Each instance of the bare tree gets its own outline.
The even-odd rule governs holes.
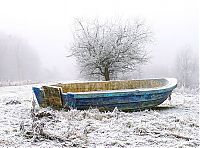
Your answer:
[[[191,46],[187,45],[181,48],[183,49],[179,51],[176,58],[176,72],[178,80],[180,86],[189,87],[194,87],[198,86],[199,78],[199,69],[198,54],[194,54],[192,49]]]
[[[76,28],[74,32],[74,41],[70,51],[73,53],[69,56],[75,56],[78,63],[81,69],[81,73],[88,78],[95,78],[104,79],[107,81],[116,77],[118,73],[123,73],[135,70],[135,67],[140,64],[143,64],[149,61],[148,53],[145,48],[147,44],[151,41],[152,37],[152,33],[146,26],[144,22],[139,20],[132,22],[134,23],[118,21],[114,23],[108,21],[105,23],[101,23],[97,20],[88,23],[78,20],[76,22]]]

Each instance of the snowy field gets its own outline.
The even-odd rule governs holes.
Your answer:
[[[116,109],[112,112],[100,112],[96,109],[92,109],[84,111],[75,110],[67,111],[54,111],[49,108],[41,109],[36,105],[36,111],[31,112],[33,95],[31,88],[31,85],[26,85],[22,86],[14,86],[0,87],[0,147],[82,147],[159,147],[175,147],[179,148],[192,147],[200,147],[199,132],[199,94],[179,93],[181,92],[175,91],[172,95],[171,103],[168,99],[159,107],[152,110],[147,110],[129,113],[121,112]]]

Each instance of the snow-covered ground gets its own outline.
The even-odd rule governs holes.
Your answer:
[[[31,113],[33,94],[31,89],[32,85],[26,85],[22,86],[14,86],[0,87],[0,147],[79,147],[171,147],[175,147],[179,148],[186,147],[200,147],[199,132],[199,94],[189,94],[177,92],[177,91],[173,93],[171,103],[168,99],[159,107],[152,110],[146,110],[138,112],[124,113],[126,112],[120,112],[116,109],[112,112],[100,112],[96,109],[92,109],[83,111],[75,110],[67,111],[54,111],[50,109],[40,109],[36,105],[36,114]]]

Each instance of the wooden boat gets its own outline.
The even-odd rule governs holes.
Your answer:
[[[106,111],[107,110],[113,110],[116,106],[119,110],[126,111],[130,111],[141,110],[154,107],[162,103],[169,97],[170,97],[173,90],[177,85],[177,80],[174,78],[166,78],[162,79],[156,79],[134,80],[125,80],[109,81],[87,82],[80,82],[61,84],[60,82],[59,84],[39,87],[33,87],[33,91],[35,95],[40,106],[43,107],[51,106],[51,107],[56,109],[65,108],[87,109],[91,107]]]

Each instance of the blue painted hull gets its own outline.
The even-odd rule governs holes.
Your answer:
[[[126,111],[132,111],[141,110],[154,107],[164,102],[171,94],[173,90],[177,85],[177,84],[176,80],[170,85],[164,86],[164,87],[149,89],[134,89],[114,91],[106,91],[86,92],[82,93],[80,92],[64,93],[63,94],[61,90],[60,98],[62,103],[62,108],[74,108],[82,110],[87,109],[91,107],[94,108],[98,108],[103,111],[113,110],[116,106],[119,110]],[[33,90],[38,101],[39,105],[41,105],[45,97],[43,90],[41,88],[33,87]]]
[[[147,92],[143,93],[135,92],[120,94],[120,93],[116,95],[112,96],[114,94],[110,93],[102,96],[101,94],[98,96],[92,97],[87,95],[67,94],[63,94],[62,99],[63,97],[63,101],[66,106],[70,106],[74,108],[81,109],[87,109],[91,107],[96,107],[100,109],[101,110],[112,110],[116,107],[120,110],[127,111],[136,110],[140,110],[153,107],[158,105],[164,102],[171,94],[172,90],[164,90],[166,91],[151,92]]]

